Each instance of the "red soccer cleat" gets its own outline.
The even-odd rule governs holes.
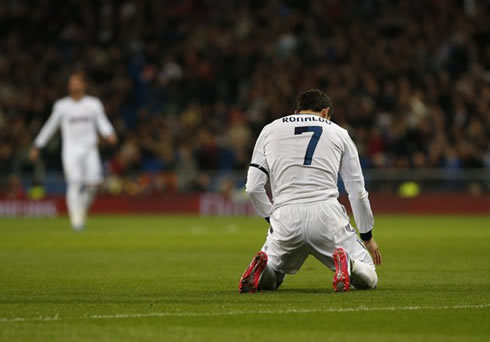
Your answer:
[[[250,264],[242,276],[239,283],[239,293],[255,293],[258,289],[259,281],[264,270],[267,264],[268,258],[267,254],[261,250],[255,255]]]
[[[350,278],[348,268],[348,264],[349,260],[348,260],[346,252],[341,248],[336,248],[333,254],[333,258],[335,266],[336,271],[333,280],[333,287],[335,292],[345,292],[349,291],[350,287]]]

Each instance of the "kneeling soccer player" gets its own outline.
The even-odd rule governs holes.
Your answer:
[[[295,114],[283,117],[265,126],[257,139],[247,177],[246,189],[257,213],[271,223],[266,241],[262,249],[252,260],[239,282],[240,293],[278,289],[287,274],[296,274],[310,253],[335,273],[333,280],[334,291],[348,291],[351,286],[358,289],[375,289],[378,282],[375,266],[381,264],[381,255],[372,234],[374,222],[356,147],[345,129],[330,121],[332,106],[330,98],[320,90],[309,90],[300,96]],[[337,200],[338,194],[337,181],[339,172],[345,185],[362,241],[358,238],[354,229],[349,223],[349,218],[344,208]],[[269,179],[273,197],[272,205],[264,188]]]

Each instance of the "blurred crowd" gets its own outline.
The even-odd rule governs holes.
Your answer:
[[[69,72],[76,68],[86,70],[91,81],[90,93],[100,97],[121,141],[116,148],[101,146],[108,177],[105,187],[112,192],[206,191],[213,187],[234,187],[231,181],[216,182],[215,177],[247,169],[255,138],[266,123],[294,111],[296,98],[304,89],[319,88],[326,90],[334,102],[333,121],[349,130],[359,149],[362,165],[367,168],[442,168],[447,169],[490,168],[490,2],[474,0],[418,0],[406,1],[384,0],[231,0],[227,1],[193,0],[152,1],[148,0],[62,0],[2,0],[0,5],[0,172],[12,190],[21,183],[22,175],[35,174],[39,183],[52,171],[61,170],[59,139],[54,139],[43,152],[44,163],[33,165],[28,159],[28,151],[36,134],[49,115],[54,101],[66,94],[66,82]]]

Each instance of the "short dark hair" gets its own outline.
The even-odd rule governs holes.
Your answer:
[[[297,102],[297,106],[296,111],[306,110],[310,110],[315,112],[319,112],[326,108],[330,108],[330,111],[332,111],[332,102],[328,95],[322,91],[318,89],[311,89],[301,94]]]
[[[77,69],[78,70],[75,70],[70,73],[70,77],[75,76],[80,78],[84,83],[88,83],[88,77],[85,71]]]

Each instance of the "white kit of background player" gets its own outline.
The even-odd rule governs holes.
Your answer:
[[[54,105],[53,112],[41,130],[34,142],[34,146],[31,151],[31,159],[36,160],[39,154],[39,149],[43,148],[58,128],[61,128],[62,140],[62,162],[67,186],[66,201],[72,227],[76,230],[80,230],[84,228],[87,212],[93,200],[98,186],[103,180],[103,175],[100,157],[97,145],[99,133],[112,144],[118,142],[113,127],[106,117],[102,103],[98,98],[85,95],[86,87],[86,78],[83,72],[76,72],[70,76],[68,85],[69,95],[57,101]]]
[[[319,90],[310,90],[300,96],[296,114],[278,119],[264,127],[257,140],[247,178],[246,189],[251,201],[259,215],[267,219],[271,225],[263,248],[252,260],[239,282],[239,292],[254,292],[258,290],[277,290],[286,274],[296,274],[310,253],[335,273],[333,283],[334,291],[348,291],[351,286],[360,289],[374,289],[378,282],[375,266],[381,263],[381,255],[372,234],[374,220],[364,183],[357,150],[347,131],[329,120],[331,104],[329,97]],[[357,236],[342,205],[337,200],[338,194],[337,182],[339,172],[345,185],[362,241]],[[274,203],[269,200],[264,187],[269,179]]]

